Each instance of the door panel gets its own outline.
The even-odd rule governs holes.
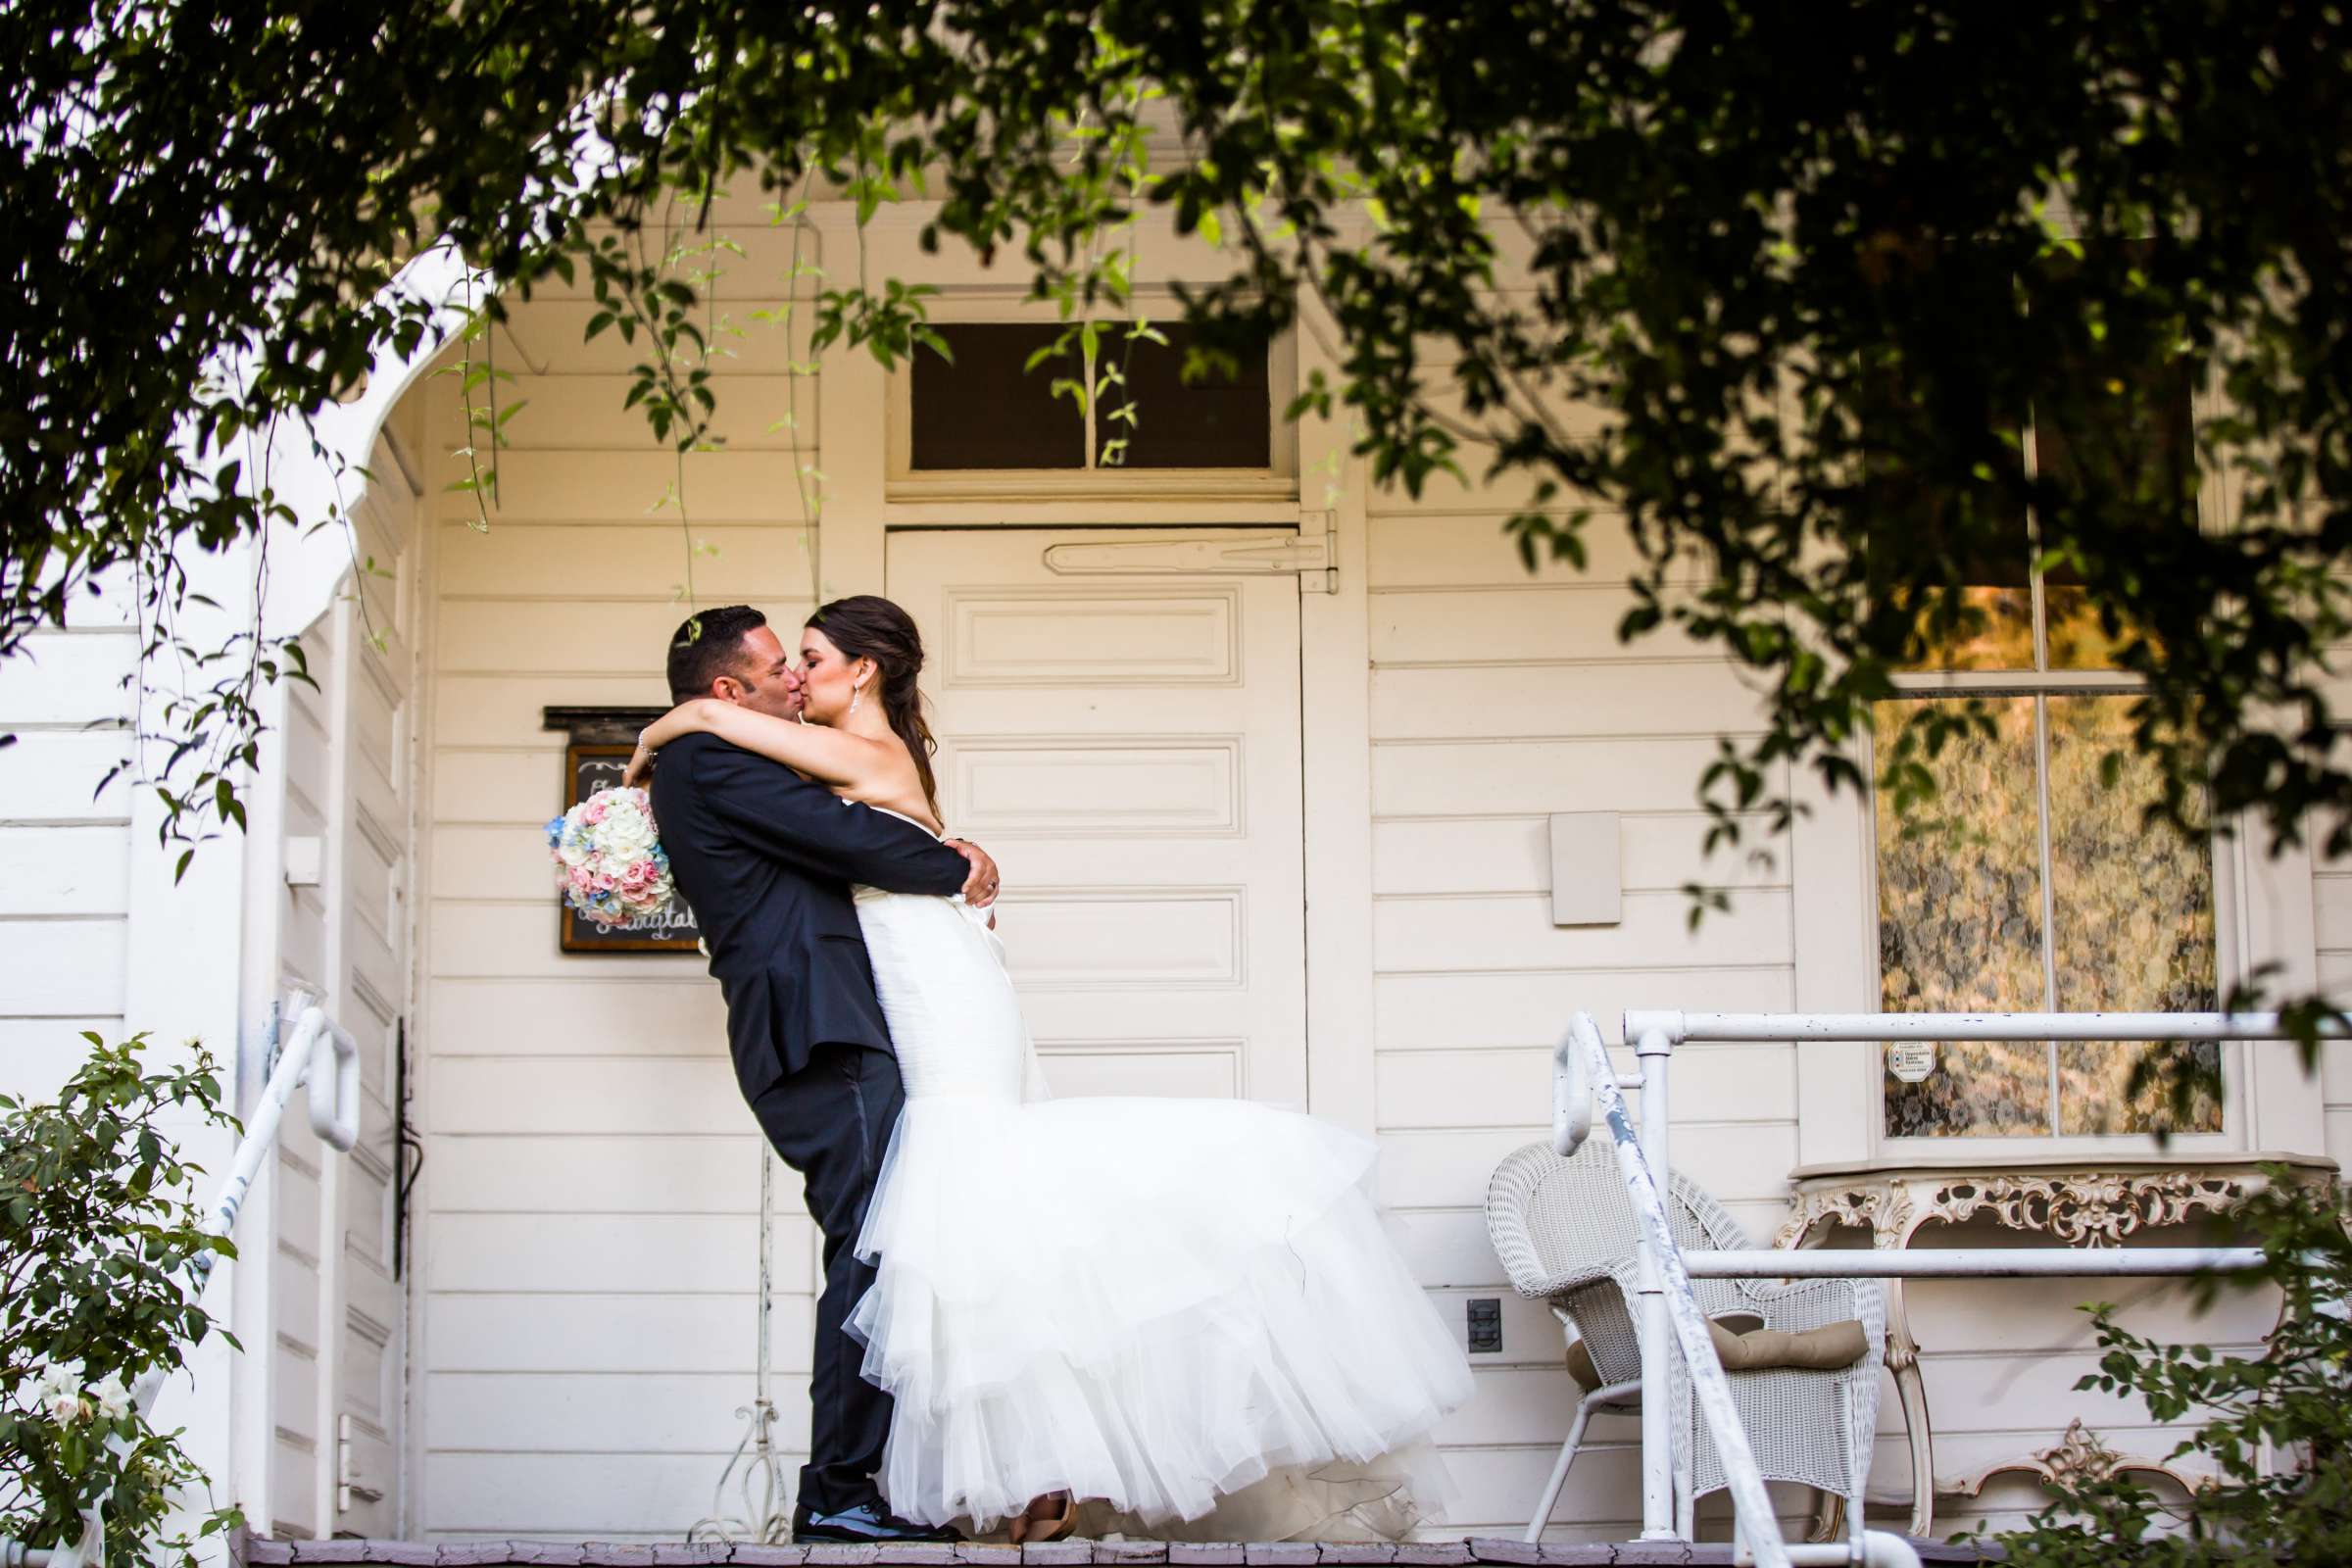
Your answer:
[[[416,663],[403,588],[414,569],[416,498],[397,488],[389,498],[372,488],[351,515],[372,569],[301,636],[316,688],[293,687],[287,740],[287,835],[320,841],[323,870],[316,880],[283,891],[277,956],[284,988],[317,998],[357,1042],[362,1072],[361,1139],[340,1156],[316,1140],[298,1103],[283,1124],[276,1201],[271,1367],[273,1416],[267,1529],[289,1537],[394,1536],[404,1295],[392,1274],[396,1135],[395,1041],[409,995],[410,692]],[[379,476],[401,473],[387,458],[376,466]]]
[[[1011,967],[1055,1093],[1235,1096],[1302,1106],[1305,1097],[1298,578],[1294,574],[1094,576],[1049,570],[1044,553],[1054,544],[1143,538],[1131,531],[990,529],[893,534],[888,549],[889,592],[922,627],[943,810],[951,831],[984,844],[1005,872],[1000,921]],[[1150,538],[1217,540],[1217,534],[1152,533]]]

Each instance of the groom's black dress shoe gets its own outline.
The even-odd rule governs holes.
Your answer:
[[[793,1527],[794,1543],[852,1543],[958,1542],[962,1538],[950,1528],[922,1525],[891,1514],[879,1502],[862,1502],[837,1512],[818,1513],[804,1505],[796,1506]]]

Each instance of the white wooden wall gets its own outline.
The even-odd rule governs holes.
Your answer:
[[[2319,985],[2340,1005],[2352,1004],[2352,858],[2332,860],[2315,859],[2313,870],[2313,914]],[[2343,1168],[2352,1168],[2352,1041],[2328,1041],[2323,1054],[2323,1092],[2326,1108],[2328,1152]]]
[[[1786,868],[1704,861],[1693,788],[1719,731],[1751,727],[1753,704],[1723,665],[1664,637],[1626,648],[1614,639],[1630,545],[1609,518],[1594,525],[1592,578],[1553,568],[1530,577],[1499,526],[1512,498],[1450,484],[1371,497],[1368,515],[1377,1115],[1386,1152],[1382,1194],[1402,1217],[1416,1268],[1457,1324],[1470,1297],[1503,1298],[1504,1351],[1480,1358],[1480,1396],[1443,1434],[1463,1497],[1447,1528],[1495,1533],[1523,1526],[1575,1405],[1553,1318],[1510,1293],[1487,1238],[1482,1209],[1489,1176],[1504,1153],[1547,1132],[1550,1050],[1574,1009],[1590,1009],[1613,1038],[1626,1006],[1783,1009],[1790,1005],[1791,956]],[[1794,1151],[1794,1060],[1783,1046],[1690,1047],[1676,1061],[1677,1159],[1759,1233],[1779,1224]],[[1623,919],[1615,926],[1552,926],[1547,813],[1580,809],[1623,812]],[[1628,1539],[1641,1529],[1634,1425],[1604,1422],[1571,1477],[1552,1536],[1561,1540]],[[1738,889],[1732,907],[1689,931],[1685,882]]]
[[[718,310],[746,335],[729,339],[720,399],[722,449],[686,460],[686,522],[662,501],[678,475],[674,459],[622,405],[641,349],[611,335],[582,343],[591,304],[559,290],[519,309],[498,363],[521,373],[499,396],[526,400],[500,459],[500,505],[477,532],[470,497],[446,491],[463,460],[440,459],[431,623],[426,883],[416,1051],[426,1129],[414,1365],[416,1535],[678,1537],[710,1507],[711,1489],[739,1436],[754,1368],[759,1137],[732,1079],[719,994],[699,956],[562,956],[541,823],[562,809],[562,736],[540,729],[544,705],[664,705],[662,665],[669,632],[694,607],[683,594],[690,543],[697,604],[752,602],[793,625],[810,603],[810,561],[785,415],[794,381],[783,335],[752,318],[779,303],[790,244],[746,203],[722,215],[753,255],[726,261]],[[784,1445],[804,1446],[813,1239],[793,1175],[779,1166],[775,1342]],[[424,389],[436,451],[464,444],[456,384],[441,376]],[[814,379],[798,377],[803,460],[815,465]]]
[[[8,956],[0,965],[0,1090],[16,1096],[51,1094],[86,1054],[83,1029],[116,1041],[122,1034],[130,825],[129,787],[120,777],[101,794],[95,788],[108,769],[128,754],[133,696],[124,683],[136,665],[137,639],[124,595],[73,601],[67,630],[36,632],[16,656],[0,662],[0,733],[14,732],[18,743],[0,750],[0,938]]]
[[[394,1183],[398,1163],[398,1033],[410,1006],[416,621],[420,611],[421,420],[412,407],[374,450],[370,478],[350,510],[353,573],[301,639],[313,683],[287,683],[278,825],[287,838],[319,841],[318,879],[256,890],[275,902],[275,996],[306,991],[354,1036],[362,1057],[361,1140],[338,1157],[298,1114],[282,1123],[271,1179],[255,1211],[271,1236],[268,1485],[245,1494],[267,1508],[267,1530],[281,1537],[388,1534],[396,1528],[400,1473],[396,1437],[406,1394],[402,1363],[405,1294],[394,1278]]]
[[[1602,513],[1586,532],[1591,570],[1525,569],[1499,524],[1527,491],[1524,479],[1470,486],[1440,478],[1415,499],[1398,489],[1367,498],[1377,1116],[1385,1147],[1384,1197],[1400,1211],[1419,1273],[1455,1322],[1469,1297],[1502,1298],[1504,1350],[1480,1358],[1480,1396],[1442,1435],[1464,1494],[1447,1533],[1522,1527],[1574,1409],[1554,1320],[1510,1293],[1487,1241],[1481,1208],[1490,1172],[1505,1153],[1546,1132],[1549,1051],[1573,1009],[1591,1010],[1614,1043],[1626,1007],[1785,1011],[1797,1005],[1791,844],[1766,839],[1767,856],[1704,854],[1695,788],[1719,737],[1760,731],[1761,705],[1723,659],[1665,630],[1628,646],[1615,638],[1634,552],[1620,520]],[[2147,1281],[2036,1283],[1921,1282],[1910,1291],[1943,1478],[1962,1478],[2053,1445],[2078,1415],[2121,1451],[2161,1458],[2181,1432],[2152,1429],[2144,1409],[2072,1387],[2097,1356],[2081,1301],[2114,1299],[2139,1333],[2252,1348],[2275,1315],[2276,1299],[2235,1300],[2200,1320],[2178,1289]],[[1673,1068],[1675,1164],[1712,1191],[1763,1245],[1787,1216],[1789,1172],[1798,1162],[1796,1055],[1788,1046],[1697,1044],[1677,1051]],[[1551,925],[1547,813],[1621,811],[1623,915],[1617,925],[1562,929]],[[1640,1532],[1636,1424],[1603,1420],[1572,1475],[1547,1540],[1624,1540]],[[2038,1486],[2012,1478],[1937,1506],[1938,1532],[2013,1523],[2043,1500]],[[1909,1470],[1902,1416],[1886,1381],[1872,1493],[1908,1503]],[[2321,888],[2320,930],[2352,964],[2352,866]],[[1731,894],[1731,908],[1688,927],[1690,882]],[[2352,1102],[2352,1053],[2338,1047],[2329,1098]],[[1554,410],[1571,430],[1593,422],[1589,410]],[[1849,794],[1828,808],[1866,811]]]
[[[521,369],[497,511],[482,533],[440,460],[428,630],[426,861],[416,1047],[428,1136],[413,1361],[416,1534],[674,1539],[708,1509],[751,1385],[758,1141],[725,1057],[720,999],[698,958],[560,956],[538,826],[561,806],[561,737],[539,729],[544,705],[660,703],[662,643],[678,618],[690,539],[699,604],[752,601],[788,619],[811,601],[811,568],[786,413],[789,350],[753,313],[777,305],[785,240],[721,210],[756,256],[731,262],[719,309],[739,326],[721,404],[724,449],[686,461],[687,526],[662,505],[677,467],[620,406],[639,348],[579,338],[590,305],[558,292],[520,308],[499,363]],[[1611,1030],[1626,1006],[1788,1009],[1797,996],[1788,848],[1769,861],[1703,858],[1694,785],[1719,734],[1755,726],[1755,701],[1721,661],[1664,636],[1617,645],[1629,543],[1605,515],[1591,531],[1592,572],[1525,572],[1498,527],[1516,497],[1440,481],[1425,496],[1344,496],[1344,595],[1361,594],[1365,720],[1342,739],[1368,760],[1369,817],[1332,816],[1309,779],[1309,858],[1368,839],[1372,910],[1364,973],[1310,984],[1370,992],[1369,1025],[1310,1041],[1315,1103],[1363,1108],[1385,1145],[1383,1186],[1415,1267],[1456,1326],[1468,1298],[1503,1298],[1505,1350],[1481,1360],[1479,1397],[1442,1433],[1463,1496],[1446,1534],[1515,1529],[1539,1488],[1574,1403],[1550,1317],[1511,1297],[1487,1244],[1480,1205],[1494,1162],[1543,1131],[1546,1054],[1571,1009],[1588,1008]],[[2130,1410],[2070,1389],[2092,1352],[2074,1301],[2100,1293],[2128,1301],[2134,1326],[2237,1345],[2260,1334],[2258,1307],[2192,1325],[2172,1295],[2056,1283],[2035,1288],[1923,1285],[1912,1294],[1947,1476],[2051,1445],[2076,1413],[2135,1453],[2171,1446]],[[1243,519],[1239,502],[1007,501],[989,514],[887,496],[880,381],[857,363],[828,361],[826,408],[858,411],[817,454],[816,386],[799,382],[801,452],[850,503],[826,518],[825,593],[875,585],[886,523]],[[1677,1158],[1762,1239],[1779,1225],[1797,1150],[1795,1054],[1765,1046],[1687,1048],[1676,1070]],[[1545,815],[1580,808],[1623,812],[1624,917],[1616,926],[1562,930],[1550,925]],[[774,1348],[786,1447],[802,1444],[812,1236],[782,1172]],[[1632,1428],[1603,1422],[1563,1501],[1556,1539],[1623,1539],[1637,1528]],[[908,231],[876,233],[876,268],[954,282],[949,260],[916,261]],[[1889,1389],[1876,1488],[1898,1494],[1907,1468]],[[2033,1488],[2011,1487],[1941,1515],[1956,1526],[2033,1505]],[[462,443],[454,383],[425,389],[436,450]],[[1731,889],[1734,906],[1689,930],[1683,883]],[[1331,632],[1329,604],[1310,604],[1308,666]],[[2352,1074],[2339,1066],[2329,1096],[2352,1106]],[[1310,931],[1310,955],[1354,953]]]
[[[1590,1009],[1613,1040],[1626,1007],[1784,1010],[1793,1006],[1788,845],[1777,843],[1770,862],[1703,855],[1694,790],[1717,734],[1754,727],[1754,705],[1727,665],[1661,635],[1625,648],[1614,640],[1628,543],[1604,518],[1593,526],[1593,577],[1526,573],[1499,528],[1502,512],[1452,490],[1373,498],[1370,522],[1377,1081],[1385,1197],[1402,1217],[1418,1271],[1455,1322],[1472,1296],[1502,1298],[1504,1351],[1480,1358],[1480,1396],[1443,1434],[1464,1497],[1447,1528],[1486,1532],[1523,1525],[1574,1408],[1554,1320],[1510,1293],[1487,1240],[1481,1211],[1489,1174],[1506,1152],[1546,1134],[1549,1050],[1572,1010]],[[2208,1320],[2191,1317],[2181,1292],[2147,1282],[1915,1283],[1910,1299],[1937,1439],[1937,1472],[1953,1479],[2053,1445],[2079,1415],[2121,1451],[2161,1458],[2181,1433],[2153,1429],[2143,1409],[2071,1388],[2097,1355],[2080,1301],[2116,1299],[2137,1331],[2251,1349],[2275,1316],[2275,1301],[2233,1300]],[[1788,1174],[1797,1161],[1794,1050],[1781,1045],[1696,1045],[1678,1049],[1673,1064],[1675,1163],[1717,1195],[1762,1245],[1788,1215]],[[1623,919],[1613,927],[1551,926],[1546,812],[1592,809],[1622,811]],[[1640,1533],[1636,1424],[1606,1421],[1572,1474],[1548,1540],[1623,1540]],[[1938,1532],[2011,1523],[2039,1503],[2038,1488],[2012,1479],[1938,1506]],[[1908,1453],[1890,1381],[1885,1388],[1873,1493],[1907,1498]],[[1688,929],[1687,882],[1731,891],[1732,908]],[[2352,1098],[2341,1053],[2331,1092]]]

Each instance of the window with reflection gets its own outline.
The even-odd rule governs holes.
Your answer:
[[[1264,469],[1271,464],[1273,416],[1267,349],[1262,343],[1224,362],[1194,352],[1203,346],[1193,327],[1181,322],[1159,323],[1139,334],[1122,323],[1104,323],[1094,361],[1073,347],[1057,352],[1068,330],[1058,322],[942,322],[933,329],[949,353],[917,352],[910,363],[908,468],[919,473],[979,469]],[[1090,400],[1070,395],[1091,380],[1100,395]]]
[[[1970,566],[1964,629],[1937,640],[1921,668],[1897,680],[1904,694],[1875,706],[1878,744],[1886,757],[1911,727],[1975,707],[1984,717],[1922,760],[1936,787],[1935,800],[1900,818],[1883,791],[1875,809],[1881,1007],[1890,1011],[2177,1011],[2214,1008],[2220,991],[2210,841],[2140,825],[2162,780],[2131,745],[2135,681],[2115,668],[2115,644],[2083,588],[2068,571],[2035,569],[2034,518],[2022,511],[2010,520],[2016,547]],[[1885,1134],[1902,1138],[2057,1137],[2223,1131],[2223,1105],[2206,1094],[2176,1116],[2162,1085],[2129,1088],[2146,1047],[2049,1042],[1951,1043],[1884,1053]],[[2176,360],[2147,372],[2088,364],[2032,411],[2017,432],[2018,461],[2058,487],[2101,486],[2156,500],[2148,514],[2195,526],[2188,364]],[[1886,496],[1936,525],[1920,497]],[[2218,1067],[2218,1046],[2203,1045],[2204,1068]]]

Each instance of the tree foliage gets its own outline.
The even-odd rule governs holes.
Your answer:
[[[340,5],[25,0],[0,11],[0,49],[14,63],[1,180],[15,306],[0,330],[1,654],[60,616],[102,568],[134,566],[166,620],[182,552],[255,534],[276,504],[264,477],[236,471],[241,445],[353,388],[376,348],[427,332],[429,304],[383,292],[404,257],[453,245],[518,296],[554,271],[588,272],[609,329],[648,334],[638,401],[681,451],[706,431],[713,392],[695,365],[695,290],[626,240],[661,207],[761,181],[785,215],[808,197],[927,202],[924,236],[1022,270],[1075,320],[1118,316],[1136,281],[1121,228],[1148,208],[1221,245],[1229,275],[1184,292],[1210,358],[1294,326],[1328,334],[1339,369],[1304,386],[1296,410],[1349,411],[1376,478],[1413,488],[1446,470],[1519,479],[1532,499],[1508,523],[1529,556],[1582,562],[1591,517],[1620,515],[1637,548],[1627,638],[1677,628],[1727,653],[1767,695],[1762,732],[1727,742],[1701,786],[1721,838],[1791,811],[1791,767],[1857,784],[1853,744],[1895,674],[1984,631],[1985,563],[2026,553],[2080,600],[2074,637],[2144,684],[2131,743],[2155,760],[2174,826],[2251,809],[2283,837],[2324,816],[2330,849],[2352,848],[2352,773],[2337,754],[2324,653],[2346,633],[2339,561],[2352,541],[2352,22],[2338,3],[2114,5],[1870,0],[1807,6],[1678,0],[1235,0],[1190,5],[889,0],[855,8],[548,0]],[[817,331],[893,360],[922,343],[922,293],[862,276],[828,279]],[[1941,707],[1883,760],[1898,792],[1920,787],[1919,760],[1974,714]],[[2199,388],[2192,444],[2157,439],[2190,380]],[[217,806],[186,780],[166,790],[199,820]],[[231,705],[204,715],[244,735],[258,719]]]
[[[71,1545],[83,1539],[83,1510],[99,1510],[105,1532],[104,1568],[192,1559],[189,1541],[167,1535],[176,1493],[204,1479],[179,1446],[178,1433],[156,1428],[131,1397],[142,1379],[177,1370],[214,1325],[190,1289],[196,1260],[235,1254],[230,1243],[206,1231],[186,1190],[199,1171],[179,1152],[190,1122],[232,1129],[210,1062],[201,1056],[177,1070],[147,1071],[144,1035],[115,1046],[87,1034],[91,1053],[51,1104],[0,1097],[0,1536],[40,1547]],[[234,1514],[216,1510],[195,1520],[201,1536],[235,1523]]]

